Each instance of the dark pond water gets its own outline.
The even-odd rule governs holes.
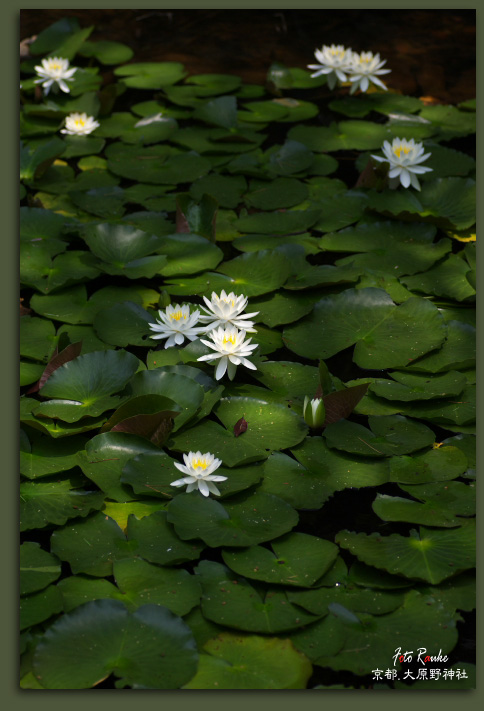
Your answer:
[[[67,16],[77,17],[82,27],[95,26],[91,39],[106,39],[124,42],[133,49],[136,61],[181,61],[190,73],[236,73],[247,82],[263,83],[269,66],[274,61],[303,68],[313,61],[313,50],[323,44],[340,43],[359,51],[368,50],[379,53],[392,71],[388,82],[391,87],[406,94],[432,97],[443,103],[457,103],[475,96],[475,10],[469,10],[285,10],[118,10],[40,10],[21,10],[20,23],[20,38],[24,39],[36,34],[53,22]]]

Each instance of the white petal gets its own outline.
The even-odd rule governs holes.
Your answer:
[[[215,372],[215,378],[216,380],[220,380],[223,376],[225,373],[227,369],[227,356],[222,356],[217,366]]]
[[[180,333],[176,333],[174,336],[174,342],[176,345],[180,345],[183,343],[184,339],[184,335]]]
[[[399,176],[403,169],[400,166],[396,166],[398,167],[391,168],[388,174],[389,178],[394,178]]]
[[[230,380],[233,380],[234,377],[236,372],[237,366],[232,363],[229,360],[227,367],[228,376]]]
[[[220,492],[218,488],[213,483],[209,482],[208,481],[207,486],[210,492],[211,493],[215,495],[220,496]]]
[[[203,496],[208,497],[210,492],[209,489],[208,484],[203,480],[199,480],[198,483],[198,487]]]
[[[419,181],[418,180],[417,176],[412,173],[411,172],[410,177],[411,183],[414,188],[419,191],[421,190]]]
[[[248,360],[244,358],[242,360],[242,364],[246,367],[250,369],[257,370],[257,368],[253,363]]]
[[[403,168],[400,174],[400,181],[402,185],[406,188],[410,187],[411,180],[410,175],[408,171],[404,169]]]
[[[421,166],[415,165],[417,166],[408,166],[408,170],[413,173],[420,174],[422,174],[433,170],[434,169],[425,166]]]

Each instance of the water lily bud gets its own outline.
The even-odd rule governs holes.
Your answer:
[[[325,419],[325,406],[322,398],[315,398],[311,400],[306,396],[304,402],[303,414],[305,422],[312,428],[320,428],[323,426]]]

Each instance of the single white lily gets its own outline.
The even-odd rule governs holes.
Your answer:
[[[353,52],[350,48],[346,48],[342,45],[336,45],[332,44],[331,46],[323,45],[322,49],[316,49],[314,55],[321,64],[308,65],[309,69],[315,70],[311,77],[317,77],[326,73],[329,88],[332,89],[336,86],[338,79],[341,83],[347,81],[347,73],[352,61]]]
[[[237,366],[241,364],[250,369],[257,370],[256,366],[246,358],[252,355],[252,351],[257,348],[257,344],[250,344],[250,338],[245,342],[246,330],[239,331],[235,326],[229,325],[225,329],[221,327],[213,330],[209,334],[212,342],[200,339],[202,343],[214,350],[216,352],[199,357],[197,361],[208,361],[220,359],[215,370],[215,379],[220,380],[227,370],[229,379],[233,380]]]
[[[206,307],[201,307],[206,313],[200,315],[200,322],[208,324],[206,329],[208,333],[219,326],[223,326],[232,325],[247,332],[256,333],[256,329],[253,328],[254,322],[245,320],[256,315],[260,312],[255,312],[247,314],[242,314],[247,305],[248,298],[242,295],[237,296],[232,292],[228,294],[223,289],[220,296],[212,292],[211,300],[204,296]]]
[[[61,133],[71,135],[87,135],[91,133],[100,126],[100,123],[91,116],[89,116],[85,113],[72,113],[65,118],[65,128],[60,131]]]
[[[220,492],[213,482],[221,482],[228,478],[220,475],[211,474],[222,464],[222,460],[218,459],[212,454],[208,452],[203,454],[199,451],[195,452],[190,451],[188,454],[183,454],[184,465],[175,462],[175,466],[186,475],[182,478],[175,481],[169,485],[179,487],[187,485],[186,493],[198,489],[203,496],[208,497],[210,493],[220,496]]]
[[[349,67],[349,79],[353,84],[350,90],[351,95],[359,88],[362,92],[366,92],[371,82],[383,89],[387,90],[386,86],[378,77],[378,75],[388,74],[391,70],[382,68],[387,60],[380,60],[380,56],[377,52],[376,56],[371,52],[361,52],[360,54],[353,52],[350,66]]]
[[[165,348],[183,344],[185,338],[191,341],[195,340],[199,334],[205,332],[205,327],[195,327],[199,319],[200,312],[197,310],[190,314],[189,305],[180,306],[179,304],[167,306],[165,312],[158,310],[160,320],[149,324],[150,329],[158,335],[151,335],[152,339],[166,339]]]
[[[415,189],[420,191],[420,184],[416,174],[422,174],[433,170],[432,168],[419,165],[424,161],[430,157],[431,153],[424,153],[425,150],[422,143],[415,143],[414,139],[407,140],[405,139],[395,138],[391,144],[387,141],[383,142],[382,150],[385,156],[384,158],[372,155],[372,158],[380,162],[388,162],[390,168],[387,176],[392,180],[398,179],[405,189],[412,185]]]
[[[46,96],[49,92],[51,87],[55,84],[65,93],[70,93],[70,88],[65,81],[71,80],[73,75],[77,71],[76,67],[69,68],[69,60],[58,57],[51,57],[42,59],[42,65],[35,66],[35,70],[40,78],[35,80],[34,83],[41,83]]]

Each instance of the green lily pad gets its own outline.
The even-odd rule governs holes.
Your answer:
[[[474,482],[465,483],[458,481],[445,482],[438,482],[421,485],[400,486],[401,489],[415,498],[424,503],[433,504],[447,508],[456,514],[457,516],[466,517],[474,516],[476,512],[476,488]]]
[[[124,275],[132,279],[143,277],[151,278],[166,264],[166,258],[162,255],[149,256],[161,246],[162,238],[155,235],[151,235],[130,226],[116,225],[107,223],[84,227],[82,235],[91,250],[102,262],[102,269],[109,274],[118,275]]]
[[[54,352],[57,343],[57,339],[52,321],[27,315],[20,318],[20,355],[28,358],[32,358],[38,361],[47,362]]]
[[[350,117],[360,118],[365,116],[372,111],[375,111],[386,115],[400,112],[412,114],[422,108],[422,102],[416,98],[388,92],[386,93],[381,92],[379,93],[369,94],[354,96],[346,96],[341,99],[337,99],[330,102],[329,106],[331,110],[336,111]]]
[[[208,194],[212,196],[216,199],[219,206],[227,208],[235,208],[241,202],[243,193],[245,192],[247,185],[245,178],[242,176],[224,176],[212,173],[195,181],[190,188],[190,196],[196,200],[200,200],[204,194]]]
[[[23,630],[34,625],[40,624],[54,615],[63,611],[63,604],[62,597],[59,590],[55,586],[51,585],[45,589],[22,598],[20,604],[20,630]]]
[[[211,498],[205,499],[197,492],[176,496],[168,506],[168,521],[172,523],[178,536],[183,540],[201,538],[208,546],[215,547],[221,545],[238,547],[252,545],[280,536],[292,529],[297,524],[298,514],[285,502],[272,495],[255,493],[242,494],[223,505]]]
[[[376,533],[370,535],[351,533],[345,530],[337,534],[335,540],[339,545],[348,550],[366,564],[381,568],[393,574],[399,574],[412,579],[423,580],[432,584],[437,584],[461,571],[475,566],[475,529],[470,523],[462,527],[442,530],[420,527],[420,533],[412,529],[409,537],[393,534],[389,536],[382,536]]]
[[[272,584],[293,585],[305,587],[310,587],[332,566],[338,553],[337,547],[332,543],[319,538],[302,533],[291,533],[271,542],[272,552],[262,546],[254,546],[238,551],[225,550],[221,553],[225,564],[240,575]]]
[[[357,488],[369,486],[377,486],[387,482],[389,476],[388,463],[383,460],[364,458],[354,458],[329,448],[322,437],[306,437],[304,441],[297,447],[291,450],[297,461],[312,473],[316,475],[324,485],[328,495],[346,488]]]
[[[324,478],[318,474],[307,469],[301,464],[282,452],[273,452],[263,464],[263,479],[258,489],[260,492],[274,495],[282,499],[294,508],[299,509],[319,509],[332,493],[333,489],[327,486]]]
[[[260,212],[244,217],[239,218],[235,224],[236,227],[239,232],[281,234],[305,231],[316,223],[321,214],[321,209],[313,209],[301,210],[292,209],[270,212]]]
[[[415,650],[422,646],[422,637],[433,640],[431,650],[441,650],[443,654],[449,653],[453,648],[457,640],[456,622],[452,613],[443,611],[438,604],[431,602],[424,596],[415,591],[407,593],[403,606],[387,615],[372,617],[360,614],[361,624],[347,625],[341,620],[336,621],[337,626],[344,629],[344,645],[335,653],[325,653],[312,662],[320,666],[329,667],[334,670],[347,670],[359,675],[369,674],[375,669],[386,669],[395,654],[396,647],[401,645],[402,650]],[[399,640],[396,646],[395,639]]]
[[[178,62],[141,62],[139,63],[132,63],[117,67],[114,71],[115,75],[121,77],[124,84],[128,87],[138,89],[159,89],[163,87],[170,86],[174,84],[186,76],[184,68],[182,64]]]
[[[369,224],[361,223],[353,227],[349,227],[339,232],[326,235],[320,239],[320,247],[324,250],[339,252],[357,252],[358,256],[341,259],[336,262],[339,266],[348,264],[381,273],[390,273],[397,277],[402,275],[425,271],[444,256],[451,248],[450,240],[444,239],[434,244],[433,240],[436,231],[434,226],[421,224],[412,225],[400,222],[378,222]]]
[[[107,308],[101,308],[94,317],[93,326],[95,332],[103,342],[110,345],[125,347],[129,345],[152,347],[155,343],[151,338],[150,324],[154,323],[155,318],[138,304],[127,301]]]
[[[107,432],[95,436],[86,443],[85,454],[81,453],[78,457],[78,463],[84,474],[96,484],[105,494],[110,499],[120,502],[133,501],[133,495],[130,489],[120,482],[122,470],[127,461],[141,453],[158,452],[158,447],[147,440],[136,435],[123,432]]]
[[[80,356],[58,368],[40,390],[42,397],[52,399],[39,405],[33,414],[49,417],[59,418],[67,422],[73,423],[86,416],[96,417],[109,409],[114,409],[121,402],[121,398],[113,394],[121,390],[138,369],[140,360],[126,351],[117,351],[109,350],[89,353]]]
[[[222,633],[212,640],[208,640],[204,646],[205,654],[201,653],[197,673],[183,688],[188,689],[304,689],[312,672],[312,667],[308,659],[302,654],[296,651],[289,640],[271,639],[260,636],[238,636],[228,633]]]
[[[176,534],[173,527],[167,520],[167,511],[159,511],[140,519],[130,515],[128,519],[127,532],[128,540],[136,545],[136,553],[149,562],[164,566],[175,565],[198,559],[206,545],[200,540],[182,541]]]
[[[172,481],[178,479],[178,471],[174,465],[174,461],[163,451],[154,451],[140,454],[129,459],[123,468],[121,479],[121,483],[130,485],[136,494],[146,495],[167,500],[180,493],[180,490],[170,486]]]
[[[365,289],[347,289],[343,293],[326,297],[317,302],[311,315],[296,325],[285,328],[283,338],[286,346],[298,354],[310,359],[327,358],[356,343],[354,361],[363,368],[382,368],[405,366],[412,360],[441,345],[445,337],[446,327],[436,307],[423,299],[411,298],[396,308],[386,292],[380,289],[369,288]]]
[[[44,688],[57,689],[76,689],[91,688],[113,673],[119,678],[118,687],[130,686],[134,688],[155,689],[176,689],[188,682],[195,673],[198,659],[195,642],[189,628],[181,619],[162,606],[154,605],[144,605],[131,614],[119,600],[99,600],[90,602],[66,614],[50,628],[36,649],[34,664],[36,678],[40,679]]]
[[[379,494],[372,505],[374,511],[383,521],[405,521],[406,523],[449,528],[460,526],[462,522],[456,516],[452,509],[446,506],[441,506],[434,501],[420,503],[411,499],[395,496],[390,496]]]
[[[460,370],[474,366],[476,354],[475,335],[476,332],[474,327],[463,322],[452,320],[447,322],[447,336],[441,347],[436,351],[427,354],[407,366],[410,371],[417,372],[438,373],[456,369]]]
[[[108,286],[98,290],[88,299],[86,287],[81,285],[50,296],[34,295],[31,300],[31,307],[39,314],[65,323],[76,324],[92,324],[95,317],[99,310],[127,301],[142,305],[145,309],[149,306],[158,304],[160,294],[152,289],[136,285],[125,287]]]
[[[304,183],[294,178],[287,178],[281,177],[269,182],[265,182],[252,180],[249,189],[244,198],[247,205],[258,208],[262,210],[272,210],[292,207],[304,201],[308,195],[308,189]]]
[[[321,216],[313,226],[313,230],[320,232],[329,232],[341,229],[353,223],[362,218],[368,201],[368,196],[364,193],[353,190],[343,193],[339,193],[331,197],[319,200],[317,203],[312,203],[312,207],[321,209]]]
[[[323,434],[329,447],[369,457],[375,457],[408,454],[433,444],[435,440],[435,434],[425,425],[398,415],[382,417],[369,417],[370,430],[359,424],[344,419],[327,426]]]
[[[153,604],[166,607],[176,615],[185,615],[194,607],[199,604],[201,593],[200,583],[196,576],[190,574],[186,571],[159,567],[138,558],[114,561],[113,571],[116,583],[123,596],[123,601],[129,609],[135,609],[146,604]]]
[[[65,252],[52,260],[45,245],[27,244],[23,243],[21,247],[20,278],[22,283],[35,288],[45,294],[73,284],[95,278],[99,275],[98,260],[89,252],[78,250]]]
[[[248,427],[243,436],[244,444],[272,451],[291,447],[299,443],[305,436],[308,430],[307,426],[301,418],[282,404],[251,398],[235,397],[221,399],[214,409],[215,414],[230,433],[236,422],[242,417],[248,422]],[[231,435],[236,439],[235,435]]]
[[[170,151],[166,144],[146,147],[133,146],[120,143],[114,143],[107,148],[105,153],[108,160],[108,169],[116,175],[139,182],[148,183],[174,185],[180,183],[191,182],[201,177],[209,172],[211,165],[210,160],[195,154]]]
[[[306,610],[320,616],[331,613],[339,605],[352,612],[362,612],[374,615],[385,615],[401,606],[404,601],[404,593],[395,591],[373,590],[356,586],[350,583],[346,584],[333,587],[321,587],[311,590],[287,592],[290,601],[302,607]]]
[[[390,480],[402,484],[423,484],[438,481],[446,481],[457,478],[467,470],[467,458],[463,452],[454,446],[443,446],[412,457],[406,456],[393,457],[390,461]]]
[[[73,190],[69,192],[69,196],[73,203],[82,209],[104,219],[115,219],[121,217],[125,213],[124,200],[124,191],[118,185],[110,185],[91,188],[85,191],[79,191]]]
[[[370,390],[378,396],[389,400],[408,401],[413,402],[422,400],[426,401],[449,396],[456,396],[460,394],[466,384],[466,379],[464,375],[456,371],[449,371],[441,375],[432,376],[415,373],[397,372],[389,373],[395,380],[377,380],[370,385]]]
[[[200,577],[203,591],[202,602],[202,614],[215,623],[249,632],[275,634],[298,628],[316,619],[313,615],[290,603],[285,592],[270,588],[262,593],[257,592],[245,579],[234,575],[224,566],[216,562],[202,561],[195,571]]]
[[[65,144],[59,137],[54,137],[36,149],[31,146],[26,146],[20,143],[20,179],[28,183],[40,177],[54,159],[61,155],[65,149]]]
[[[30,479],[36,479],[72,469],[78,464],[77,454],[85,447],[86,439],[79,437],[72,437],[65,441],[53,442],[51,438],[43,436],[34,431],[28,433],[28,447],[21,444],[20,459],[20,471],[22,475]]]
[[[103,64],[108,65],[122,64],[129,61],[133,57],[133,53],[132,49],[123,43],[103,40],[98,42],[85,41],[82,45],[79,52],[82,56],[89,57],[94,57]]]
[[[80,482],[74,479],[68,479],[60,481],[48,482],[43,481],[39,482],[35,481],[24,482],[20,486],[20,531],[43,528],[51,524],[63,526],[68,519],[89,515],[91,511],[100,509],[103,505],[104,498],[101,492],[87,490],[80,487]]]
[[[158,248],[157,252],[166,256],[168,261],[160,270],[160,274],[166,277],[173,277],[182,274],[193,274],[208,269],[214,269],[219,264],[223,257],[223,252],[215,245],[202,236],[196,234],[186,233],[184,234],[164,235],[162,245]]]
[[[42,590],[59,578],[61,574],[61,564],[57,557],[43,550],[38,543],[26,541],[20,547],[20,595],[27,595]]]
[[[422,184],[422,190],[418,194],[418,198],[415,193],[410,194],[387,190],[379,193],[370,192],[369,207],[379,212],[394,215],[398,218],[406,213],[417,215],[424,221],[433,222],[445,228],[450,229],[464,230],[472,226],[475,222],[475,180],[456,177],[447,178],[441,178]]]
[[[472,287],[467,278],[470,271],[467,263],[456,255],[449,255],[447,259],[435,267],[422,274],[403,278],[402,281],[410,290],[427,294],[446,297],[458,301],[462,301],[470,299],[475,296],[475,288]]]
[[[20,387],[26,386],[36,382],[40,379],[44,370],[44,365],[26,361],[20,360],[20,370],[19,381]]]
[[[141,372],[131,379],[126,392],[131,397],[136,396],[157,394],[171,399],[183,409],[175,419],[174,431],[176,431],[194,415],[204,398],[204,392],[202,386],[194,380],[183,375],[164,371],[160,368],[155,370]]]
[[[115,521],[100,511],[83,521],[73,523],[55,531],[51,537],[51,551],[60,559],[68,562],[74,574],[83,573],[96,577],[104,577],[112,575],[114,560],[132,557],[125,535],[121,529]]]

